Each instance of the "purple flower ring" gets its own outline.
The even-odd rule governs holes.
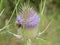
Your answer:
[[[27,12],[26,11],[22,11],[22,14],[18,15],[17,15],[16,19],[16,23],[21,24],[23,26],[25,27],[23,28],[31,28],[35,27],[39,24],[40,20],[39,16],[38,16],[37,12],[36,12],[31,8],[29,8],[27,15],[27,17],[25,13]],[[26,17],[25,19],[24,16],[26,16]]]

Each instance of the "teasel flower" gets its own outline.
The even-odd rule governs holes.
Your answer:
[[[19,12],[21,13],[17,15],[16,19],[16,23],[19,28],[18,31],[18,33],[23,34],[21,31],[22,31],[22,26],[24,29],[24,37],[27,38],[31,38],[36,37],[36,36],[38,32],[38,27],[40,20],[38,13],[32,8],[30,6],[28,9],[24,8],[22,8],[22,12]]]

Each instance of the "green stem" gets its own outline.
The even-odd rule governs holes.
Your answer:
[[[0,10],[1,12],[3,1],[4,0],[1,0],[0,5]]]
[[[16,8],[18,5],[20,1],[21,0],[18,0],[17,4],[16,5],[10,18],[8,22],[8,24],[9,24],[16,10]]]
[[[31,45],[31,39],[28,39],[26,43],[26,45]]]

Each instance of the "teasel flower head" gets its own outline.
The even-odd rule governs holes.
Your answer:
[[[38,30],[38,27],[40,20],[38,13],[32,8],[27,8],[29,9],[22,8],[22,12],[19,13],[21,14],[18,14],[16,18],[16,22],[18,25],[18,27],[24,27],[25,36],[29,38],[35,37]],[[33,34],[33,32],[34,32],[34,33]]]

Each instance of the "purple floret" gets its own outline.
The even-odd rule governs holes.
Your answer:
[[[27,18],[26,22],[27,22],[25,25],[26,28],[30,27],[34,27],[38,25],[40,20],[40,19],[36,13],[35,15],[34,15],[31,17]]]
[[[22,24],[24,19],[19,15],[17,15],[16,19],[16,23]]]

